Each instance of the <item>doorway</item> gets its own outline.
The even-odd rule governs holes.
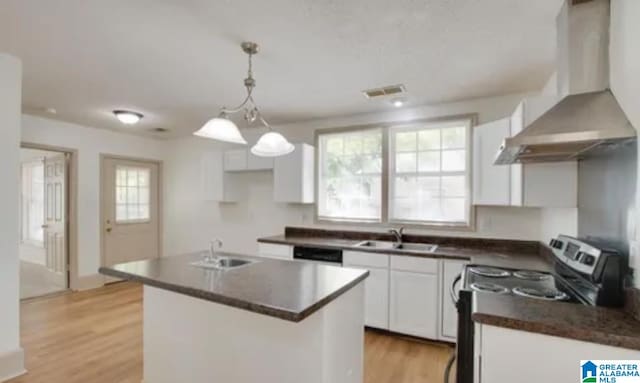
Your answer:
[[[70,154],[65,152],[26,148],[22,147],[20,153],[21,157],[20,166],[20,190],[21,202],[19,219],[21,237],[20,246],[20,299],[31,298],[64,291],[69,288],[69,263],[68,228],[69,216],[68,212],[69,200],[68,186]]]
[[[161,194],[160,190],[161,162],[103,155],[101,159],[101,212],[102,224],[101,228],[102,256],[102,265],[109,266],[120,263],[156,258],[160,256],[161,250],[160,226],[161,222]],[[109,278],[106,282],[112,282],[116,280]]]

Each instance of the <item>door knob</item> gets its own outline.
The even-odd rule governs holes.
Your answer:
[[[45,229],[49,227],[49,225],[45,224],[44,224],[40,226],[44,229]]]
[[[111,232],[113,230],[111,229],[113,228],[110,227],[106,228],[107,233],[108,232]]]

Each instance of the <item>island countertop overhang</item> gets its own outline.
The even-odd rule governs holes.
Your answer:
[[[256,261],[250,265],[226,270],[203,269],[189,264],[202,259],[202,252],[127,263],[100,268],[100,273],[109,276],[137,282],[150,286],[268,316],[294,322],[300,322],[345,293],[368,277],[369,271],[303,262],[269,259],[226,253],[219,255]]]

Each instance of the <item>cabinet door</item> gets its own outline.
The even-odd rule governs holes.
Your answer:
[[[224,152],[224,171],[241,171],[246,170],[247,166],[247,151],[243,149],[236,150],[231,150]]]
[[[437,339],[438,303],[438,274],[425,274],[392,270],[390,276],[390,331],[426,338]]]
[[[462,261],[443,261],[442,286],[441,290],[442,294],[442,310],[440,332],[440,338],[443,340],[456,341],[457,331],[457,323],[458,313],[450,295],[451,286],[456,277],[460,274],[464,266],[468,262]]]
[[[494,161],[497,153],[504,139],[510,136],[510,121],[507,117],[503,119],[480,125],[473,128],[473,203],[476,205],[510,205],[510,166],[504,165],[494,165]]]
[[[274,200],[277,202],[292,203],[314,203],[314,147],[306,144],[295,144],[295,149],[292,153],[282,156],[276,157],[274,165]]]
[[[258,255],[262,257],[281,259],[289,260],[293,260],[293,247],[288,245],[284,245],[267,243],[258,243]]]
[[[385,269],[369,268],[370,275],[365,281],[365,324],[368,326],[383,329],[389,329],[389,270]]]
[[[252,152],[247,152],[247,170],[266,170],[273,169],[274,163],[274,159],[269,157],[263,157],[257,156],[251,153]]]

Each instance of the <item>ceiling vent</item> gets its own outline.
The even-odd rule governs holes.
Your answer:
[[[365,97],[369,99],[380,97],[399,95],[400,94],[406,93],[406,89],[404,85],[400,84],[396,84],[398,85],[384,86],[386,87],[374,88],[361,91]]]

